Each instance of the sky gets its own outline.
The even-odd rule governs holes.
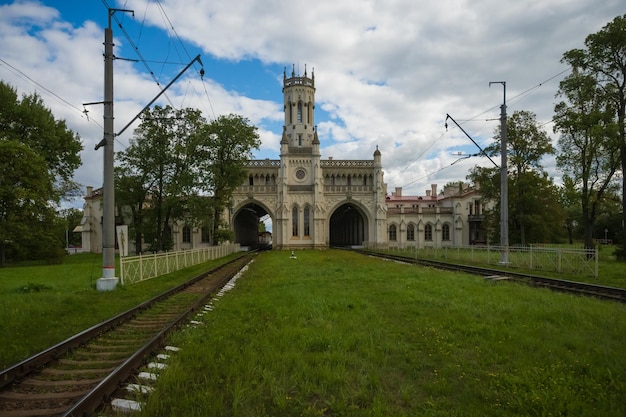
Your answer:
[[[102,187],[103,149],[93,150],[103,136],[103,105],[83,105],[103,100],[104,69],[103,56],[104,29],[109,25],[109,9],[119,9],[110,15],[115,44],[114,87],[115,133],[119,132],[199,54],[202,65],[195,61],[156,103],[200,109],[208,120],[232,113],[243,116],[259,129],[262,145],[253,157],[279,159],[279,144],[284,121],[282,88],[283,72],[315,76],[316,98],[315,117],[323,159],[372,159],[377,146],[381,152],[388,192],[403,186],[403,195],[424,195],[431,185],[464,180],[473,166],[491,166],[489,159],[472,155],[480,150],[450,119],[446,130],[445,120],[449,114],[482,149],[492,143],[506,91],[507,115],[520,110],[531,111],[557,146],[552,120],[559,83],[568,73],[568,67],[559,61],[567,50],[584,47],[584,39],[626,11],[624,0],[306,0],[160,0],[12,1],[0,0],[0,79],[22,94],[38,93],[57,119],[62,119],[83,141],[82,162],[74,177],[81,186]],[[116,137],[115,151],[126,150],[138,121]],[[561,175],[552,156],[541,162],[558,184]]]

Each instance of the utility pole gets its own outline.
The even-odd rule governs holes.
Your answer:
[[[108,26],[104,31],[104,103],[104,138],[96,147],[104,146],[103,199],[102,249],[103,255],[102,277],[97,282],[97,289],[101,291],[107,291],[115,288],[119,280],[115,275],[115,228],[114,195],[114,101],[113,74],[113,63],[114,59],[113,48],[113,38],[111,20],[116,11],[135,13],[131,10],[121,9],[108,9]]]
[[[111,20],[115,12],[126,12],[134,14],[134,10],[110,8],[108,12],[108,26],[104,32],[105,37],[104,70],[104,102],[98,102],[84,103],[84,105],[104,104],[104,137],[95,147],[95,151],[104,146],[103,199],[102,241],[103,259],[102,278],[97,280],[97,290],[102,291],[114,290],[120,278],[115,277],[115,227],[114,182],[114,143],[115,137],[120,135],[146,110],[196,61],[202,66],[200,55],[196,56],[170,83],[157,94],[151,102],[147,105],[118,133],[114,133],[114,112],[113,63],[115,57],[113,53],[113,38]],[[199,75],[204,76],[205,71],[202,67]]]
[[[501,184],[500,230],[500,237],[501,255],[500,264],[509,265],[508,253],[509,249],[508,206],[508,192],[507,141],[507,124],[506,101],[506,81],[499,81],[497,82],[490,82],[489,87],[493,84],[502,84],[504,93],[504,99],[501,108],[500,123],[501,121],[501,154],[500,179]]]

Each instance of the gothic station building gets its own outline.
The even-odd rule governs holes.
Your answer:
[[[304,76],[296,75],[293,70],[289,78],[285,70],[283,81],[284,121],[279,160],[254,160],[249,162],[249,173],[246,184],[235,190],[229,215],[235,234],[235,241],[245,246],[258,242],[258,219],[268,214],[272,220],[272,247],[279,249],[323,248],[334,245],[362,245],[365,241],[382,243],[387,241],[386,186],[383,181],[383,174],[380,151],[376,149],[371,160],[351,160],[321,159],[320,143],[315,124],[315,80],[314,73],[309,77],[305,68]]]

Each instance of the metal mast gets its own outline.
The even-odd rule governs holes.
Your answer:
[[[116,11],[129,12],[133,11],[124,9],[108,9],[108,26],[104,31],[104,103],[104,137],[101,143],[104,145],[103,202],[102,244],[103,258],[102,277],[97,286],[99,290],[113,289],[117,284],[117,279],[115,275],[115,223],[114,200],[114,107],[113,70],[114,55],[113,50],[113,37],[111,23],[112,16]],[[100,143],[96,148],[100,147]]]
[[[500,263],[506,265],[509,263],[508,255],[509,249],[508,206],[508,181],[507,158],[507,123],[506,100],[506,81],[499,81],[497,82],[490,82],[489,85],[496,83],[502,84],[504,93],[504,99],[501,108],[500,123],[501,121],[501,152],[500,181],[501,189],[500,226],[500,236],[501,256]]]

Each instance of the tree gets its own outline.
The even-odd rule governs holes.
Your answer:
[[[568,175],[563,175],[563,184],[559,189],[559,203],[563,209],[564,217],[564,226],[567,233],[568,243],[573,244],[575,235],[577,234],[579,227],[582,223],[581,218],[581,201],[580,194],[576,187],[574,180]]]
[[[62,198],[77,189],[76,184],[72,181],[73,173],[80,164],[80,152],[82,148],[79,136],[68,130],[64,121],[56,120],[37,94],[26,95],[19,101],[16,91],[8,85],[0,81],[0,249],[3,261],[8,253],[16,259],[39,257],[58,258],[64,242],[57,236],[62,236],[62,225],[54,208]]]
[[[199,187],[197,181],[198,171],[194,165],[196,138],[205,122],[198,110],[190,109],[175,110],[171,106],[161,107],[157,106],[146,114],[136,131],[129,147],[119,154],[120,165],[117,170],[118,183],[117,187],[118,205],[128,206],[132,212],[134,233],[138,250],[140,250],[142,238],[150,244],[153,251],[163,251],[171,248],[171,221],[183,219],[187,213],[186,201]]]
[[[78,233],[72,231],[80,225],[82,220],[83,214],[82,210],[74,208],[67,208],[61,210],[59,213],[61,224],[63,227],[63,234],[60,239],[66,243],[66,247],[75,246],[73,247],[81,245],[82,239]]]
[[[20,259],[32,257],[32,249],[37,247],[36,243],[48,239],[50,230],[45,227],[45,222],[49,220],[54,211],[47,197],[51,192],[51,183],[44,159],[26,145],[12,140],[0,140],[0,265],[4,267],[7,255]]]
[[[559,145],[560,151],[557,157],[557,165],[563,172],[567,172],[565,179],[570,182],[565,184],[575,188],[578,194],[584,244],[586,248],[594,248],[593,232],[600,208],[620,164],[619,149],[613,116],[614,112],[610,108],[611,101],[607,101],[604,90],[597,85],[595,77],[575,70],[562,81],[557,95],[565,98],[555,106],[555,132],[560,132]]]
[[[557,189],[541,165],[541,160],[545,155],[555,153],[546,132],[537,125],[534,113],[526,111],[516,111],[507,121],[507,127],[509,170],[509,221],[510,241],[520,243],[553,241],[559,238],[560,229],[555,229],[554,224],[561,224],[562,213],[557,203]],[[495,232],[499,229],[494,227],[499,215],[500,188],[499,183],[500,169],[475,167],[467,178],[480,185],[481,194],[485,200],[492,202],[495,209],[486,219],[486,225]],[[492,144],[484,150],[490,157],[500,154],[500,134],[497,130]]]
[[[72,180],[74,172],[81,164],[80,153],[83,149],[79,135],[68,129],[64,120],[56,120],[51,112],[36,93],[29,95],[24,95],[22,99],[18,100],[16,91],[6,84],[0,81],[0,139],[17,141],[26,145],[45,160],[49,174],[54,186],[49,198],[57,202],[66,195],[78,192],[78,186]]]
[[[606,101],[605,109],[609,111],[615,125],[619,142],[619,154],[622,173],[626,172],[626,46],[626,15],[617,17],[606,25],[597,33],[588,35],[585,41],[585,49],[573,49],[564,53],[562,61],[570,65],[573,70],[591,78],[597,87],[602,91],[602,95]],[[626,225],[626,176],[622,175],[622,209],[623,223]],[[626,227],[622,228],[622,241],[626,243]],[[622,250],[623,259],[626,259],[626,244],[624,244]]]
[[[256,126],[249,125],[249,120],[239,115],[230,114],[226,116],[220,116],[204,127],[201,134],[196,137],[199,141],[196,155],[203,186],[203,191],[212,197],[209,203],[213,213],[211,217],[214,243],[219,235],[218,231],[223,224],[221,215],[228,206],[234,189],[242,184],[245,179],[247,171],[244,164],[251,158],[253,149],[258,149],[260,141]]]
[[[241,185],[246,175],[245,163],[251,156],[252,149],[260,145],[256,127],[249,125],[247,119],[236,115],[222,116],[208,124],[198,110],[190,109],[176,110],[168,106],[164,108],[156,107],[145,116],[128,148],[119,154],[120,165],[116,168],[118,209],[128,209],[132,219],[131,231],[135,237],[136,248],[140,252],[143,239],[151,244],[151,250],[168,250],[171,246],[170,226],[173,221],[182,220],[189,226],[210,228],[210,240],[214,243],[232,239],[232,232],[226,227],[221,217],[230,200],[234,188]]]

